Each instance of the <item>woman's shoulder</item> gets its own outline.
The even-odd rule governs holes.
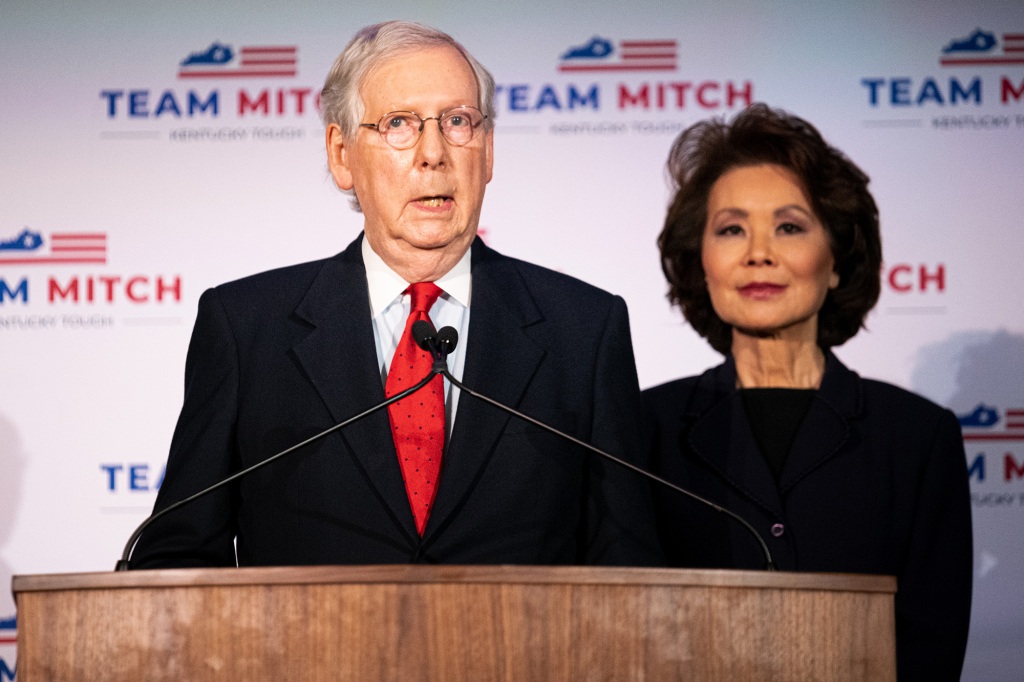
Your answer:
[[[887,413],[899,418],[916,417],[920,419],[938,420],[951,418],[955,420],[953,413],[948,409],[919,394],[893,384],[876,379],[862,378],[861,383],[865,405],[871,413]]]
[[[646,401],[659,402],[665,400],[675,400],[682,396],[686,396],[693,392],[702,375],[695,375],[676,379],[644,389],[642,393]]]
[[[735,382],[733,370],[727,362],[707,370],[701,374],[677,379],[647,388],[642,393],[644,408],[648,418],[661,418],[676,419],[685,414],[695,416],[719,401]]]
[[[917,424],[942,420],[957,420],[952,412],[920,394],[885,381],[861,376],[841,363],[835,356],[830,354],[827,360],[826,373],[820,394],[828,402],[843,406],[840,411],[851,417],[861,416],[873,421],[888,422],[912,420]]]

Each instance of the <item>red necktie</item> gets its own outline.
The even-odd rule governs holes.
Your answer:
[[[395,445],[410,505],[419,535],[423,535],[436,490],[445,438],[445,415],[443,378],[437,374],[430,383],[415,393],[389,406],[388,410]],[[405,293],[411,294],[411,311],[403,334],[393,356],[386,382],[386,396],[391,397],[421,381],[429,372],[433,364],[433,358],[414,342],[411,331],[413,323],[419,320],[429,321],[428,312],[442,292],[433,282],[410,284]]]

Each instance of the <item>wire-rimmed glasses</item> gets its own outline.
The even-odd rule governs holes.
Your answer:
[[[441,111],[438,116],[424,118],[411,111],[396,111],[387,113],[376,123],[360,123],[358,126],[376,130],[389,145],[398,150],[410,149],[417,143],[427,120],[437,120],[442,137],[450,144],[456,146],[465,146],[476,136],[477,131],[487,118],[478,108],[466,105],[461,105]]]

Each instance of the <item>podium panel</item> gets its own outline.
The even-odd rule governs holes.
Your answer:
[[[18,682],[61,680],[117,682],[161,681],[350,680],[455,681],[716,680],[895,680],[894,578],[881,576],[703,570],[496,566],[363,566],[172,570],[14,577],[13,586],[18,608]]]

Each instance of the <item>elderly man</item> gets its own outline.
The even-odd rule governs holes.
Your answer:
[[[413,320],[424,319],[459,330],[460,341],[449,361],[453,374],[469,387],[628,460],[638,456],[638,389],[624,301],[576,280],[499,254],[476,238],[481,205],[493,165],[493,78],[450,36],[417,24],[391,21],[361,30],[336,61],[321,93],[328,161],[335,182],[364,214],[364,233],[340,254],[325,260],[267,272],[211,289],[203,294],[186,364],[185,399],[156,506],[157,510],[375,405],[425,377],[431,363],[408,336]],[[660,561],[653,536],[646,484],[634,474],[459,391],[437,377],[426,388],[165,517],[146,530],[136,548],[131,567],[385,563],[653,564]]]

